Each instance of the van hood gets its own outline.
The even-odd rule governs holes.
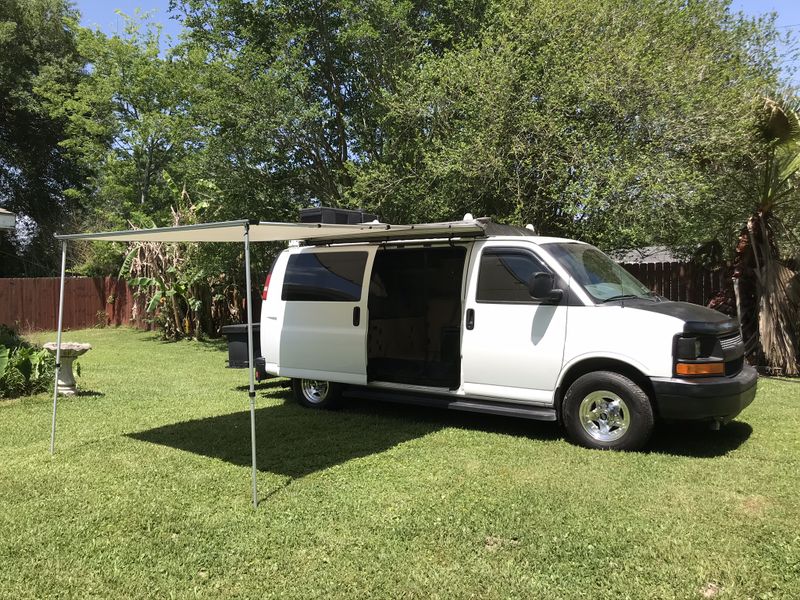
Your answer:
[[[630,308],[662,314],[684,321],[683,332],[689,334],[700,334],[720,336],[740,331],[738,321],[720,312],[698,305],[684,302],[666,301],[659,302],[643,301],[625,303],[626,308]]]

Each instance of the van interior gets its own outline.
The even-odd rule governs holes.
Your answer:
[[[370,282],[368,301],[369,314],[367,376],[369,381],[381,381],[457,389],[460,383],[460,339],[462,308],[462,289],[466,248],[461,246],[414,248],[381,248],[376,255]]]

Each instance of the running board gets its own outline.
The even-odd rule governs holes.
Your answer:
[[[556,421],[557,417],[555,409],[489,400],[438,398],[431,396],[379,390],[372,388],[346,387],[342,393],[347,397],[371,400],[376,400],[464,411],[545,421]]]

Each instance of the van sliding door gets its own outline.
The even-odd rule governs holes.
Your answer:
[[[374,248],[365,247],[361,249],[314,248],[302,250],[289,256],[280,296],[284,303],[283,326],[280,331],[280,375],[355,384],[366,384],[366,366],[367,296],[364,283],[374,255]]]

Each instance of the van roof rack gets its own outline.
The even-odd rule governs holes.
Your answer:
[[[498,235],[513,236],[531,236],[536,235],[531,230],[516,226],[494,223],[488,216],[466,221],[459,221],[436,223],[425,223],[406,225],[392,225],[373,222],[362,224],[370,229],[355,230],[344,234],[337,232],[330,237],[316,236],[301,240],[307,245],[325,245],[343,243],[374,242],[386,242],[416,240],[439,240],[444,239],[485,237]]]

